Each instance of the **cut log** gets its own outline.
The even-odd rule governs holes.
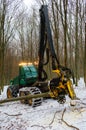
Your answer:
[[[0,104],[8,102],[12,102],[25,99],[29,99],[42,97],[49,97],[49,92],[44,93],[32,95],[29,95],[18,97],[5,99],[4,100],[0,100]]]

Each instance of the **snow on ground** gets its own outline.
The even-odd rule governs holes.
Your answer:
[[[77,100],[75,106],[70,106],[70,101],[71,101],[68,96],[65,104],[63,105],[59,104],[56,100],[50,99],[44,100],[41,106],[33,108],[27,105],[23,104],[20,103],[20,101],[14,102],[5,103],[0,105],[0,130],[86,130],[86,89],[82,78],[81,78],[78,85],[80,87],[76,87],[74,88],[77,96],[81,100]],[[5,86],[4,91],[0,97],[0,100],[6,98],[6,92],[7,86]]]

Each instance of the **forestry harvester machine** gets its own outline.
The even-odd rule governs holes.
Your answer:
[[[37,106],[41,104],[43,99],[43,97],[50,97],[57,100],[60,103],[65,103],[66,99],[66,95],[68,95],[71,99],[75,99],[76,97],[73,87],[74,80],[74,76],[72,71],[69,68],[61,66],[57,57],[55,53],[52,37],[50,25],[49,21],[48,10],[47,5],[42,5],[40,11],[40,33],[39,52],[39,60],[38,67],[36,67],[32,64],[27,63],[25,64],[19,64],[19,76],[15,78],[12,80],[10,85],[7,90],[7,102],[10,101],[21,100],[22,103],[27,103],[32,106]],[[49,62],[49,57],[51,58],[52,72],[54,72],[57,76],[49,81],[48,82],[48,77],[46,72],[44,69],[44,65],[48,64]],[[46,63],[44,63],[44,56],[48,57],[45,59],[47,59]],[[71,78],[73,79],[71,82]],[[46,51],[46,56],[45,54]]]

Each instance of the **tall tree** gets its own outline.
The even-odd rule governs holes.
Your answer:
[[[3,90],[4,80],[4,61],[5,55],[6,47],[10,38],[12,34],[11,35],[12,31],[12,29],[10,32],[10,23],[12,19],[12,17],[7,16],[8,2],[5,0],[1,1],[3,0],[0,0],[0,91]],[[7,22],[7,26],[6,24]]]
[[[68,58],[67,53],[67,10],[68,4],[68,0],[64,0],[66,1],[63,1],[64,11],[64,58],[65,66],[67,66],[67,58],[68,60],[67,56]]]
[[[13,38],[14,36],[13,30],[14,26],[13,28],[14,25],[13,20],[14,15],[15,17],[16,11],[17,10],[19,3],[17,3],[21,1],[19,0],[20,1],[15,0],[11,1],[12,0],[0,0],[0,93],[2,89],[3,91],[4,81],[4,62],[5,62],[4,60],[6,52],[7,47],[9,43]]]
[[[54,38],[56,49],[58,59],[59,61],[59,17],[58,4],[59,2],[57,1],[59,0],[55,1],[56,0],[52,1],[52,11],[53,15],[54,27]]]
[[[22,19],[21,22],[20,30],[18,30],[19,37],[21,49],[21,60],[24,61],[25,59],[25,37],[24,32],[25,34],[24,29],[24,19]]]
[[[84,77],[85,87],[86,85],[86,22],[85,25],[85,46],[84,59]]]
[[[79,77],[78,72],[79,68],[78,70],[79,66],[79,48],[78,35],[78,9],[79,9],[78,5],[79,1],[77,0],[76,1],[76,11],[75,24],[75,44],[76,42],[75,47],[75,71],[76,81],[76,85],[77,87],[78,79],[79,78],[78,75]]]
[[[68,58],[67,49],[67,12],[68,4],[68,0],[62,0],[64,1],[60,1],[60,9],[61,19],[63,27],[64,35],[64,63],[66,67],[67,65],[67,58],[68,60],[67,56]],[[62,7],[62,5],[63,5],[63,6]]]

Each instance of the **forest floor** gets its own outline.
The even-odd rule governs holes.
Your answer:
[[[71,106],[70,103],[71,101],[69,97],[66,97],[66,103],[62,105],[57,102],[56,100],[50,99],[44,100],[41,106],[33,108],[30,106],[23,104],[20,103],[20,101],[14,102],[5,103],[0,105],[0,130],[86,130],[86,89],[83,80],[83,78],[82,77],[78,83],[78,87],[74,87],[75,92],[77,96],[80,100],[76,100],[76,104],[75,106]],[[0,99],[1,100],[6,98],[6,94],[7,86],[5,86],[4,89],[3,93],[1,94]]]

